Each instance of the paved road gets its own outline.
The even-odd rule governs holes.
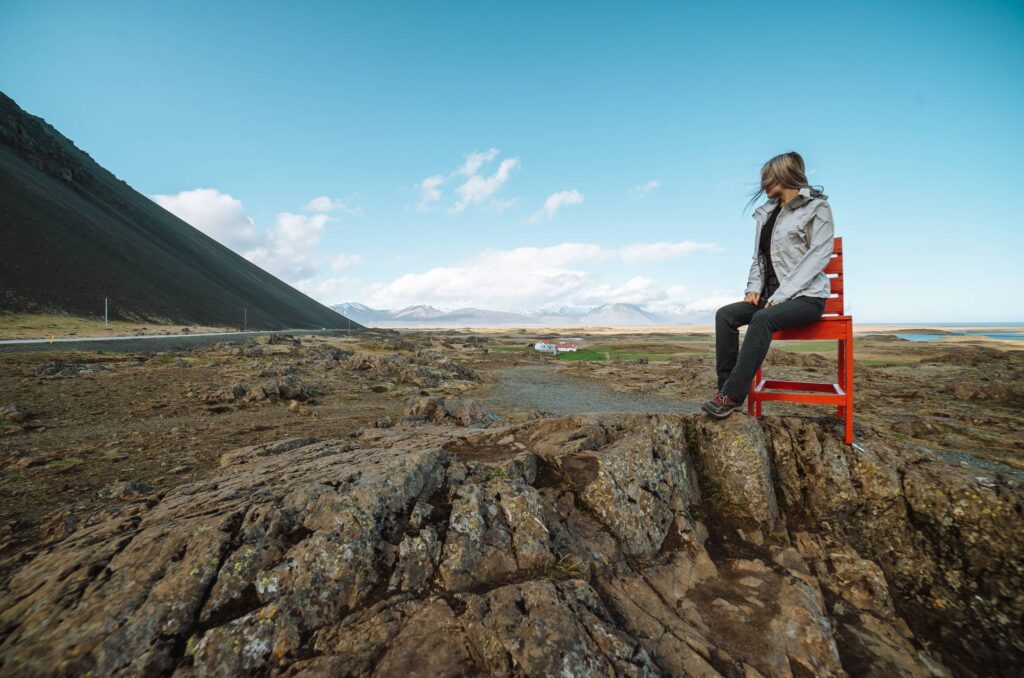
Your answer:
[[[274,334],[345,336],[351,332],[345,329],[323,330],[298,329],[297,330],[263,331],[245,331],[222,333],[199,333],[168,335],[57,338],[53,340],[37,339],[0,340],[0,351],[77,350],[115,352],[158,351],[178,350],[191,347],[209,345],[220,341],[241,340]],[[351,330],[353,335],[358,330]]]

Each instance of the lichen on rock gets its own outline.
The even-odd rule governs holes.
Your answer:
[[[1011,670],[1024,656],[1021,628],[1021,489],[1007,479],[984,485],[957,468],[875,437],[862,451],[845,446],[835,433],[804,419],[735,417],[719,423],[694,415],[581,414],[485,428],[469,428],[450,416],[408,418],[389,428],[370,427],[344,441],[296,438],[225,452],[218,472],[138,504],[137,510],[93,518],[43,549],[9,578],[0,605],[0,672],[7,674],[98,673],[418,675],[933,675],[1001,673]],[[452,411],[443,401],[422,401],[429,412]]]

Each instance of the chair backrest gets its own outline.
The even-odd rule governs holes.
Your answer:
[[[844,293],[843,258],[842,237],[835,237],[832,258],[823,270],[829,277],[832,296],[826,300],[824,315],[844,315]]]

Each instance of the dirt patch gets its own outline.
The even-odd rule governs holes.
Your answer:
[[[43,526],[59,512],[84,515],[119,502],[99,495],[102,489],[117,481],[145,483],[157,495],[183,483],[202,478],[216,468],[223,450],[289,436],[344,437],[373,422],[400,419],[407,401],[424,391],[420,383],[394,383],[383,373],[360,369],[363,360],[383,356],[381,337],[346,340],[305,337],[292,341],[226,342],[210,347],[163,353],[106,354],[50,351],[0,354],[0,469],[0,555],[10,557],[39,542]],[[473,384],[451,359],[435,360],[406,350],[405,365],[413,365],[436,393],[460,393]]]

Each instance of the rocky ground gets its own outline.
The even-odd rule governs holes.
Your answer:
[[[891,434],[894,438],[953,458],[965,453],[972,457],[1024,470],[1024,349],[1007,349],[995,342],[912,343],[885,336],[855,341],[855,422],[874,426]],[[671,345],[670,341],[636,343],[634,349],[645,349],[662,359],[637,358],[616,360],[559,362],[559,369],[565,374],[597,381],[616,391],[655,398],[670,397],[703,400],[715,391],[713,343],[709,338],[694,338],[682,346],[690,352],[664,353]],[[764,370],[771,378],[834,382],[836,375],[835,348],[805,352],[787,350],[801,347],[793,341],[787,347],[770,349]],[[807,414],[807,406],[772,403],[765,405],[765,413]],[[811,408],[810,412],[826,412],[825,408]]]
[[[345,675],[598,674],[692,675],[1002,675],[1024,660],[1022,542],[1020,354],[981,347],[910,346],[878,340],[857,355],[872,362],[857,366],[858,402],[857,448],[842,445],[839,423],[823,409],[774,406],[760,423],[741,415],[718,424],[692,413],[713,382],[703,339],[688,341],[670,356],[648,349],[649,358],[559,362],[523,350],[523,335],[484,338],[455,332],[423,332],[218,346],[170,355],[3,354],[2,508],[5,534],[0,595],[0,673],[329,673]],[[768,370],[828,373],[830,354],[773,353]]]
[[[480,430],[474,408],[438,398],[415,401],[399,426],[367,429],[344,440],[293,439],[227,452],[212,476],[89,518],[66,538],[49,545],[10,578],[1,611],[3,671],[21,674],[113,672],[219,675],[259,672],[293,675],[806,675],[983,675],[1009,671],[1021,657],[1022,570],[1021,487],[1001,478],[985,484],[966,472],[868,435],[861,452],[841,444],[838,434],[802,418],[706,420],[702,415],[597,414],[550,418]]]
[[[269,343],[225,344],[173,353],[104,354],[58,351],[0,354],[0,466],[0,558],[64,532],[83,516],[121,500],[123,482],[160,491],[208,475],[225,449],[287,435],[345,436],[368,422],[400,415],[406,398],[425,392],[456,394],[480,381],[473,372],[431,349],[428,341],[416,346],[386,335],[358,339],[272,338]]]

